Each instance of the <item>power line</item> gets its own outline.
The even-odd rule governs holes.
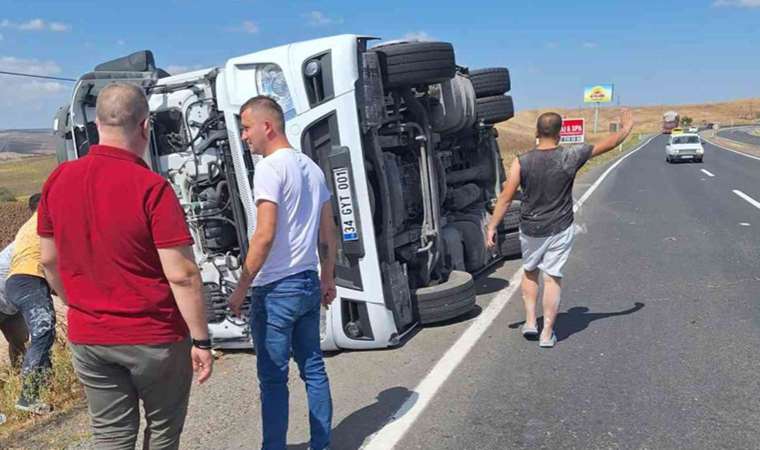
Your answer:
[[[0,74],[5,75],[24,77],[35,78],[55,80],[63,81],[76,82],[77,80],[75,79],[59,77],[47,76],[15,72],[4,71],[0,70]]]

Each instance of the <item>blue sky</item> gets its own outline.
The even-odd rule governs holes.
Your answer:
[[[584,85],[605,82],[614,83],[622,104],[640,105],[703,102],[760,96],[760,0],[635,1],[508,1],[357,1],[329,0],[320,2],[245,0],[167,0],[116,2],[0,0],[0,69],[75,78],[102,61],[145,48],[153,50],[159,66],[175,71],[222,64],[227,58],[286,43],[344,33],[369,34],[389,39],[411,36],[453,42],[459,64],[474,67],[509,66],[513,79],[513,94],[517,109],[580,106]],[[0,129],[49,127],[55,110],[70,94],[72,84],[0,77]]]

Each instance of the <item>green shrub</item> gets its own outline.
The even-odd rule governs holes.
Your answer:
[[[16,198],[14,194],[7,188],[0,186],[0,202],[15,202]]]

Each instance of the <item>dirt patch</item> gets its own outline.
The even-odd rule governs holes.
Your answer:
[[[0,249],[12,242],[18,229],[32,216],[26,202],[18,202],[6,202],[0,203]]]
[[[26,155],[37,154],[54,154],[56,149],[57,139],[53,134],[52,130],[43,130],[8,130],[0,131],[0,154],[9,152]]]
[[[46,448],[50,449],[77,448],[76,445],[90,436],[90,423],[86,403],[82,401],[72,405],[69,409],[56,412],[47,417],[33,419],[34,422],[25,427],[19,427],[0,437],[0,448],[7,449],[41,449]]]

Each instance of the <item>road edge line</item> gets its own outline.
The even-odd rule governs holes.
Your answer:
[[[752,155],[739,151],[728,148],[718,144],[704,136],[702,136],[705,141],[714,146],[723,150],[724,150],[743,156],[753,159],[758,160],[760,160],[760,157],[759,157]],[[728,138],[723,138],[726,139]]]
[[[409,429],[433,399],[437,392],[499,315],[510,301],[514,293],[519,288],[523,269],[519,268],[510,278],[508,286],[500,291],[481,314],[464,332],[417,385],[412,393],[391,416],[383,427],[366,439],[360,450],[391,450],[401,441]],[[579,209],[607,176],[627,158],[648,145],[658,135],[655,135],[617,160],[587,189],[573,207],[574,212]]]
[[[760,202],[759,202],[747,194],[741,191],[742,190],[733,189],[732,192],[736,195],[749,203],[753,206],[759,209],[760,209]]]

